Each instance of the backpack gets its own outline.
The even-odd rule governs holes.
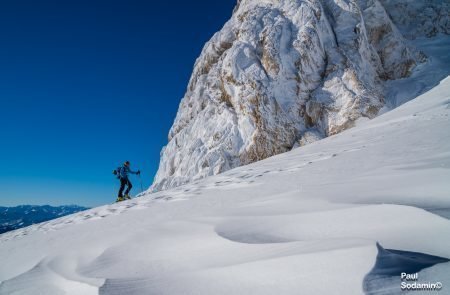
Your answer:
[[[121,177],[121,173],[122,167],[118,167],[117,169],[113,170],[113,174],[116,175],[116,176],[119,180]]]

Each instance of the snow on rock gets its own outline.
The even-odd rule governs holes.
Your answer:
[[[395,269],[422,269],[421,256],[409,260],[393,259],[380,264],[380,249],[393,249],[405,254],[414,252],[441,257],[443,262],[450,257],[450,181],[450,76],[431,91],[389,112],[359,124],[354,128],[277,156],[181,186],[119,203],[92,209],[0,235],[0,294],[92,294],[197,294],[271,294],[363,294],[368,274]],[[440,281],[444,283],[443,294],[448,291],[450,263],[441,263],[419,271],[419,282]],[[370,280],[370,291],[376,294],[387,286],[384,279],[380,284]],[[399,293],[400,277],[392,277],[394,292]]]
[[[304,132],[303,135],[299,141],[294,144],[293,148],[306,145],[314,142],[319,140],[323,138],[323,134],[322,134],[318,131],[314,129],[309,129]]]
[[[300,142],[310,142],[307,131],[312,129],[325,136],[333,135],[353,126],[360,117],[374,118],[385,104],[384,93],[384,81],[409,76],[414,67],[425,60],[425,56],[413,47],[403,35],[433,35],[429,32],[448,33],[448,4],[437,1],[425,1],[419,5],[411,1],[389,0],[307,0],[241,0],[237,5],[230,20],[206,44],[197,60],[184,97],[181,102],[175,121],[169,133],[169,142],[162,151],[160,165],[151,190],[156,191],[176,186],[208,176],[218,174],[235,167],[251,163],[290,150]],[[411,30],[418,16],[418,22],[426,20],[422,27]],[[397,23],[401,25],[402,31],[398,30]]]
[[[408,1],[388,0],[379,0],[381,2],[392,19],[407,37],[413,39],[422,36],[433,37],[440,33],[450,34],[450,2],[445,0]]]

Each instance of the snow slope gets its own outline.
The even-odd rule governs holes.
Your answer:
[[[432,90],[392,111],[344,132],[265,160],[179,187],[117,204],[105,206],[0,235],[0,294],[272,294],[362,294],[364,285],[377,259],[377,241],[383,248],[418,252],[450,259],[450,222],[448,215],[450,204],[450,76]],[[450,263],[441,263],[420,271],[421,277],[444,282],[442,294],[450,294]],[[399,293],[400,279],[393,276],[388,294]]]

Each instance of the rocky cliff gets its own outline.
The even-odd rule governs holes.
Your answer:
[[[151,190],[160,190],[180,185],[193,180],[220,173],[229,169],[257,161],[352,127],[357,119],[362,117],[373,118],[384,105],[383,82],[408,76],[417,64],[425,60],[425,56],[409,45],[408,39],[417,37],[450,32],[448,1],[420,1],[380,0],[240,0],[237,4],[229,21],[212,38],[204,47],[196,63],[184,97],[181,102],[175,121],[169,133],[169,143],[162,149],[160,165]]]

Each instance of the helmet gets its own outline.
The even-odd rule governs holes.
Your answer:
[[[124,164],[126,166],[130,166],[130,162],[129,161],[125,161]]]

